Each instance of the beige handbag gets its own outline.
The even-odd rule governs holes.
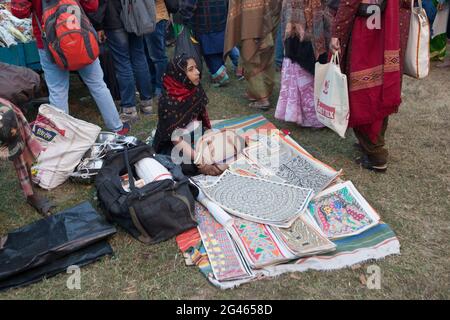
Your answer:
[[[411,17],[408,42],[405,56],[404,69],[404,73],[410,76],[418,79],[422,79],[428,76],[430,67],[430,27],[426,12],[422,6],[422,0],[418,0],[419,7],[414,7],[414,1],[411,1]]]

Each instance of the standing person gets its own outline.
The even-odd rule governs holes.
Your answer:
[[[277,0],[230,0],[229,7],[226,31],[224,53],[227,54],[238,44],[240,44],[241,57],[243,61],[244,75],[247,82],[247,97],[250,102],[249,107],[265,110],[270,109],[270,103],[269,99],[272,93],[274,85],[275,68],[274,64],[275,42],[277,29],[280,19],[281,6],[282,2]]]
[[[388,0],[380,21],[381,25],[377,28],[367,21],[370,17],[361,15],[364,8],[374,2],[370,0],[348,0],[340,2],[333,24],[330,49],[333,53],[339,51],[342,57],[341,66],[347,75],[349,86],[350,115],[349,126],[353,128],[363,154],[357,161],[363,168],[380,172],[387,171],[388,151],[385,147],[385,134],[388,124],[389,115],[397,112],[401,102],[401,85],[404,48],[400,46],[408,41],[401,41],[401,37],[407,36],[409,27],[400,25],[400,1]],[[409,0],[405,0],[410,4]]]
[[[330,36],[330,30],[331,16],[328,12],[323,0],[284,0],[282,10],[282,21],[280,25],[283,32],[278,37],[285,39],[285,57],[283,61],[280,94],[275,114],[275,118],[285,121],[294,122],[303,127],[325,127],[318,121],[315,110],[314,95],[314,73],[316,60],[326,64]]]
[[[49,90],[50,95],[49,99],[51,104],[69,114],[68,100],[70,72],[62,69],[55,64],[48,50],[44,48],[41,32],[38,23],[42,23],[42,0],[12,0],[11,5],[11,10],[12,14],[21,19],[27,18],[32,15],[33,34],[36,40],[42,68],[44,72],[45,80]],[[77,71],[87,86],[97,105],[101,113],[106,126],[109,129],[120,134],[127,134],[130,128],[127,123],[122,123],[120,119],[111,94],[103,80],[103,72],[98,58],[93,63]],[[93,12],[97,10],[98,6],[98,0],[81,0],[80,3],[82,8],[87,12]]]
[[[169,14],[165,4],[164,0],[155,0],[156,10],[156,16],[157,22],[155,31],[149,34],[145,35],[145,40],[150,60],[149,66],[151,73],[153,91],[153,94],[158,100],[161,95],[163,87],[162,84],[162,78],[167,66],[168,60],[166,52],[166,31],[169,18]]]
[[[41,197],[34,192],[31,180],[31,166],[36,160],[39,154],[43,149],[32,133],[28,123],[19,108],[8,101],[0,98],[0,160],[8,160],[12,161],[23,192],[26,198],[27,203],[37,210],[42,215],[47,216],[54,206],[47,198]]]
[[[121,118],[125,121],[133,121],[138,118],[136,98],[136,87],[140,95],[140,102],[139,107],[141,112],[145,114],[152,114],[152,103],[151,80],[145,52],[144,41],[144,36],[138,36],[133,33],[129,33],[125,30],[120,16],[122,9],[121,0],[108,0],[103,21],[104,31],[100,31],[101,38],[105,36],[112,53],[115,65],[116,74],[119,86],[121,100],[120,104],[121,108]]]
[[[224,48],[225,30],[227,22],[228,6],[228,0],[180,0],[180,8],[179,13],[184,24],[193,30],[196,38],[199,41],[205,61],[211,75],[213,86],[218,87],[225,85],[229,82],[229,76],[226,69],[224,61]]]
[[[86,13],[92,24],[99,36],[100,48],[100,54],[99,58],[100,62],[104,75],[104,80],[107,86],[110,91],[112,96],[115,101],[120,101],[120,92],[115,72],[114,63],[111,52],[106,43],[106,37],[104,33],[103,21],[106,9],[107,4],[107,0],[99,0],[98,11],[90,13]]]

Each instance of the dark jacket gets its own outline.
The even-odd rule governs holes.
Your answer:
[[[198,34],[204,34],[224,31],[226,27],[228,11],[228,0],[180,0],[179,14],[182,18],[184,24],[188,26]]]
[[[121,1],[119,0],[106,0],[106,7],[104,15],[103,24],[103,28],[106,30],[110,30],[119,29],[123,28],[123,24],[120,18],[120,14],[122,10]]]
[[[86,14],[90,20],[96,31],[102,30],[104,29],[103,22],[105,15],[107,3],[111,1],[112,0],[99,0],[99,3],[98,8],[96,12],[86,12]]]

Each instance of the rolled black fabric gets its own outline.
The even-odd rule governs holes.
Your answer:
[[[57,274],[66,272],[69,266],[73,266],[82,267],[98,260],[102,257],[108,255],[112,255],[113,251],[107,240],[103,240],[61,258],[35,268],[30,269],[1,281],[0,282],[0,291],[32,284],[40,281],[45,278],[49,278],[57,275]]]
[[[89,202],[84,202],[79,205],[47,218],[40,220],[11,232],[5,237],[0,239],[0,288],[14,286],[20,283],[27,283],[48,274],[53,274],[57,270],[64,269],[65,261],[75,264],[94,260],[110,251],[106,246],[100,248],[94,245],[104,240],[116,232],[115,228],[96,212]],[[92,245],[93,250],[89,250]]]

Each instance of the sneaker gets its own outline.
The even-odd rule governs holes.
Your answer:
[[[153,108],[153,100],[151,99],[147,100],[142,100],[139,105],[140,109],[141,112],[147,115],[152,114]]]
[[[123,123],[136,121],[138,118],[137,110],[136,107],[129,107],[125,108],[121,108],[120,118]]]
[[[217,88],[225,85],[229,83],[229,76],[228,76],[226,68],[223,66],[215,73],[217,74],[212,75],[211,78],[212,86]]]
[[[129,134],[127,133],[131,130],[131,126],[126,122],[124,123],[123,124],[122,129],[116,132],[119,135],[124,135],[122,136]]]

